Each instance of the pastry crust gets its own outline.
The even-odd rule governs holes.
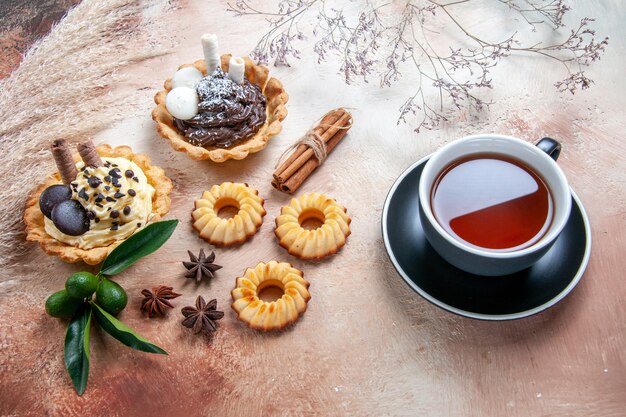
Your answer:
[[[311,297],[308,289],[310,285],[308,281],[303,278],[303,272],[293,267],[289,263],[283,262],[271,261],[266,264],[261,262],[254,269],[249,268],[244,272],[244,276],[236,278],[236,286],[231,292],[233,302],[231,307],[238,315],[238,319],[246,323],[250,328],[266,331],[281,329],[297,320],[306,310],[307,304]],[[275,301],[269,302],[260,300],[258,296],[263,289],[270,286],[278,287],[283,291],[283,295]]]
[[[255,135],[229,148],[205,147],[195,146],[186,141],[184,136],[178,130],[174,124],[172,115],[167,111],[165,104],[166,95],[172,88],[171,79],[166,80],[164,84],[164,90],[160,91],[155,95],[154,100],[157,106],[152,112],[152,117],[157,124],[157,130],[160,136],[169,141],[173,149],[182,152],[186,152],[189,157],[195,160],[204,160],[209,159],[215,162],[223,162],[229,159],[241,160],[250,154],[258,152],[266,147],[270,138],[281,132],[282,128],[281,122],[287,115],[287,110],[285,106],[288,100],[288,96],[279,80],[268,77],[269,70],[265,67],[255,65],[249,58],[245,57],[245,76],[250,82],[259,86],[267,99],[266,113],[268,118]],[[206,75],[206,64],[204,60],[198,60],[191,64],[180,65],[179,69],[184,67],[193,66]],[[224,71],[228,71],[231,54],[223,54],[221,58],[221,67]]]
[[[325,195],[316,193],[310,193],[291,200],[290,204],[281,208],[281,214],[275,219],[276,225],[275,234],[283,248],[287,249],[290,254],[302,259],[319,259],[334,254],[345,245],[347,237],[351,234],[349,226],[351,219],[347,214],[346,208],[340,205],[333,199]],[[310,219],[316,219],[323,224],[315,229],[309,230],[302,227],[302,223]]]
[[[120,244],[122,240],[108,246],[88,249],[81,249],[56,240],[46,233],[44,226],[44,216],[39,207],[39,195],[49,186],[62,183],[58,172],[51,175],[31,193],[27,201],[23,218],[26,225],[26,240],[38,242],[46,254],[60,257],[64,261],[71,263],[82,261],[90,265],[100,264],[112,250]],[[122,157],[132,161],[142,169],[149,183],[155,190],[152,200],[152,221],[157,221],[169,211],[170,205],[170,199],[169,194],[173,188],[172,182],[165,174],[164,170],[160,167],[152,165],[150,160],[146,155],[133,153],[130,147],[126,146],[112,147],[108,145],[101,145],[96,148],[100,156],[111,157]],[[77,153],[74,157],[75,161],[80,161]]]
[[[258,191],[243,183],[225,182],[219,185],[213,185],[210,190],[203,193],[201,199],[195,201],[192,213],[193,228],[198,232],[201,238],[216,246],[230,246],[242,243],[255,234],[262,223],[266,212],[264,208],[264,199],[258,196]],[[238,213],[229,219],[219,218],[218,213],[225,205],[238,208]]]

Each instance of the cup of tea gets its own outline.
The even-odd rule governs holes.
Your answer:
[[[514,137],[490,134],[463,137],[444,146],[433,154],[424,167],[419,183],[420,217],[426,238],[434,249],[449,263],[470,273],[488,276],[507,275],[524,269],[536,263],[550,248],[566,225],[571,209],[571,193],[566,177],[556,162],[561,150],[560,144],[553,139],[543,138],[535,145]]]

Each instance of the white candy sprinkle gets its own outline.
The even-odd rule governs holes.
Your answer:
[[[183,120],[187,120],[193,118],[198,112],[199,97],[193,88],[185,87],[178,87],[171,90],[166,97],[166,107],[169,113],[176,118]]]
[[[177,71],[172,78],[172,88],[183,87],[187,87],[195,89],[197,83],[203,78],[203,74],[199,70],[194,67],[186,67]]]

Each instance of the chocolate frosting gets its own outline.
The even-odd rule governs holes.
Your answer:
[[[200,100],[199,107],[199,113],[190,120],[182,120],[174,118],[175,125],[184,135],[192,145],[204,147],[213,146],[221,148],[226,148],[236,144],[254,135],[265,122],[266,118],[266,99],[260,88],[245,79],[243,84],[239,85],[229,79],[227,74],[218,68],[213,74],[200,80],[196,88]]]

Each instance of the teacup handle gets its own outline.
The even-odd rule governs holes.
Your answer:
[[[552,159],[556,161],[560,154],[562,148],[561,144],[557,141],[553,139],[548,137],[544,137],[535,145],[538,147],[549,155]]]

